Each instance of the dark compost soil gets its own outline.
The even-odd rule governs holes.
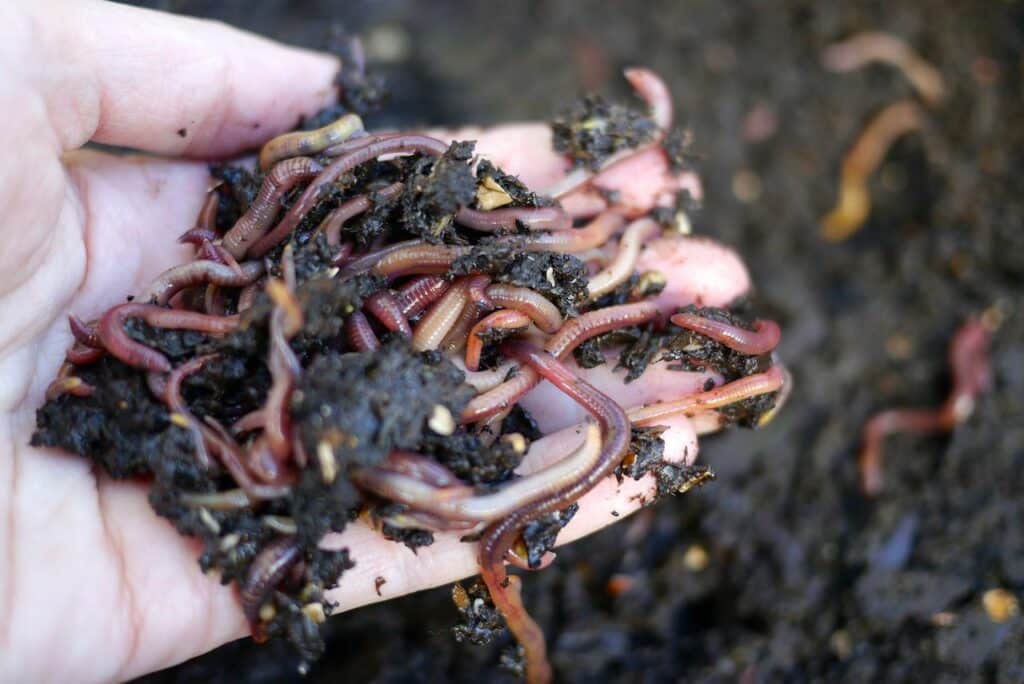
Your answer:
[[[713,484],[644,511],[617,527],[561,550],[556,564],[525,582],[526,603],[547,634],[558,676],[565,681],[1024,681],[1024,618],[997,623],[987,617],[981,596],[993,587],[1024,591],[1024,281],[1024,105],[1021,92],[1024,7],[1015,2],[944,3],[872,2],[857,8],[803,0],[775,3],[695,1],[645,3],[328,2],[166,0],[144,4],[228,21],[290,42],[321,45],[332,21],[361,33],[394,92],[386,116],[368,119],[369,126],[483,122],[549,117],[583,88],[626,92],[618,71],[634,63],[652,67],[668,80],[681,115],[693,128],[707,195],[694,229],[737,247],[752,268],[759,308],[783,326],[782,355],[794,372],[798,389],[775,423],[760,432],[736,431],[703,443],[702,457],[719,475]],[[450,629],[459,616],[445,588],[350,612],[327,624],[328,651],[303,681],[499,681],[512,678],[497,668],[507,637],[482,648],[454,642]],[[870,184],[875,207],[866,226],[847,242],[832,245],[818,238],[818,221],[834,201],[841,157],[874,112],[912,91],[897,71],[878,65],[850,74],[829,74],[819,63],[826,44],[865,28],[889,31],[906,39],[943,71],[951,94],[945,107],[929,112],[925,131],[899,140]],[[948,389],[946,342],[967,315],[994,307],[1006,318],[993,343],[994,389],[953,436],[895,437],[887,441],[884,494],[869,502],[857,490],[856,461],[860,426],[872,412],[889,406],[939,404]],[[246,639],[141,681],[301,681],[284,646],[258,647]]]

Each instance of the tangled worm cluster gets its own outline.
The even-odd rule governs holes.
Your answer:
[[[669,416],[688,416],[701,434],[734,422],[755,426],[772,415],[787,379],[771,355],[781,335],[777,324],[710,308],[665,312],[654,300],[674,274],[637,268],[644,250],[682,212],[610,190],[606,181],[630,165],[654,163],[667,179],[678,176],[680,137],[672,134],[672,106],[665,85],[650,71],[635,68],[626,74],[648,109],[622,107],[591,96],[555,123],[555,143],[578,167],[543,195],[473,154],[472,143],[451,143],[416,133],[369,134],[352,112],[321,128],[282,135],[263,146],[255,173],[240,166],[222,166],[193,228],[180,238],[195,247],[195,259],[160,274],[145,291],[89,322],[70,317],[74,342],[40,412],[34,443],[60,446],[95,460],[115,477],[150,477],[152,505],[185,533],[204,540],[201,565],[238,584],[242,606],[257,639],[283,635],[296,644],[304,661],[314,660],[324,648],[316,629],[333,607],[324,594],[353,563],[348,552],[320,549],[322,537],[361,517],[387,537],[414,547],[430,544],[434,532],[458,532],[477,545],[480,572],[495,606],[523,648],[530,681],[550,679],[543,634],[527,613],[506,563],[532,570],[545,564],[549,547],[582,496],[611,474],[635,478],[657,471],[662,491],[682,490],[706,476],[706,469],[672,466],[664,457],[660,426]],[[659,355],[679,369],[710,372],[701,390],[629,410],[580,376],[579,368],[601,363],[615,348],[632,381]],[[540,430],[519,401],[545,380],[593,417],[574,451],[529,475],[515,471]]]

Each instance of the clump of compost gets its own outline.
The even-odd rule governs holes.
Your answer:
[[[518,578],[508,576],[505,563],[535,569],[547,563],[559,532],[578,513],[579,499],[607,476],[639,478],[654,474],[659,494],[677,492],[710,478],[705,468],[672,464],[658,426],[666,416],[682,413],[716,429],[731,422],[755,425],[773,406],[786,377],[772,359],[779,328],[769,321],[746,322],[721,309],[684,309],[666,321],[652,299],[667,283],[664,274],[636,272],[637,254],[662,228],[650,214],[625,222],[611,192],[602,206],[571,214],[559,202],[601,176],[602,162],[663,144],[672,117],[667,92],[654,73],[634,69],[626,75],[649,104],[649,112],[588,97],[555,122],[555,146],[588,170],[557,191],[538,192],[475,153],[473,141],[446,142],[417,133],[370,134],[360,118],[379,98],[363,72],[341,79],[349,93],[343,107],[265,143],[256,168],[227,164],[212,169],[219,182],[182,240],[195,246],[194,258],[159,275],[149,287],[91,321],[69,319],[75,340],[38,413],[33,444],[59,447],[90,459],[113,477],[148,480],[152,507],[184,534],[202,541],[200,567],[235,585],[255,639],[282,637],[294,644],[304,665],[324,651],[318,628],[335,607],[327,594],[361,558],[362,548],[322,549],[324,536],[353,524],[371,524],[386,538],[422,554],[441,533],[478,545],[482,581],[454,593],[464,620],[457,638],[480,643],[507,625],[522,645],[528,679],[550,679],[542,634],[521,603]],[[641,379],[649,364],[669,360],[680,368],[713,372],[703,390],[629,412],[582,378],[570,361],[575,353],[582,367],[604,362],[605,353],[618,353],[626,382]],[[545,380],[592,415],[578,449],[561,457],[573,466],[518,474],[523,457],[546,438],[518,401]],[[585,256],[598,247],[610,256],[604,264]]]

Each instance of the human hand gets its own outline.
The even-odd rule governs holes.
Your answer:
[[[8,120],[0,134],[13,154],[0,168],[0,204],[4,238],[0,261],[0,550],[0,670],[15,681],[94,681],[130,678],[180,661],[243,635],[247,629],[233,591],[197,571],[196,548],[150,509],[143,484],[111,481],[80,458],[54,450],[28,447],[35,411],[68,346],[67,313],[89,319],[149,283],[158,272],[189,257],[175,238],[192,225],[210,180],[205,162],[107,154],[78,148],[90,140],[170,157],[215,159],[250,150],[331,102],[338,63],[333,58],[280,46],[216,24],[98,2],[44,2],[0,8],[8,36],[0,53],[0,97]],[[476,572],[475,547],[444,533],[416,555],[357,523],[329,545],[349,547],[357,564],[331,596],[343,610],[459,579]],[[727,304],[748,290],[748,277],[734,254],[705,240],[676,237],[657,240],[645,249],[639,266],[670,273],[669,287],[656,301],[665,312],[696,301],[708,306]],[[448,137],[479,139],[478,152],[537,188],[548,187],[566,172],[565,161],[551,150],[546,126],[514,126],[485,131],[459,131]],[[712,374],[667,371],[662,363],[628,386],[607,365],[579,373],[627,407],[698,391]],[[563,544],[620,519],[653,497],[654,483],[648,478],[639,482],[606,480],[581,501],[581,511],[559,537]],[[534,412],[547,436],[533,444],[526,469],[571,451],[582,413],[544,384],[522,403]],[[694,424],[679,417],[667,419],[666,452],[670,458],[692,460],[697,450]],[[643,187],[663,187],[663,170],[647,166],[608,181],[650,203]]]

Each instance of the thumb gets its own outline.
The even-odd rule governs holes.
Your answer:
[[[64,151],[91,141],[163,154],[210,158],[235,154],[295,126],[298,120],[335,101],[334,78],[340,65],[336,58],[275,43],[216,22],[172,15],[98,0],[63,2],[44,0],[7,11],[27,30],[13,32],[22,44],[23,64],[30,65],[28,77],[42,97]]]

